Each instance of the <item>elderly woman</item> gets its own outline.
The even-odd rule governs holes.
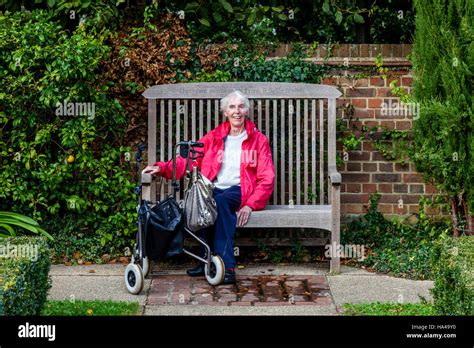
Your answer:
[[[214,253],[222,257],[225,265],[225,277],[223,283],[227,284],[236,283],[235,273],[234,238],[236,227],[244,226],[248,221],[252,211],[264,209],[273,191],[275,172],[269,142],[266,136],[256,129],[256,125],[245,117],[249,110],[249,100],[240,91],[234,91],[221,100],[221,109],[226,120],[198,141],[204,143],[204,156],[196,161],[201,173],[214,183],[214,197],[216,201],[218,212],[217,220],[211,228],[203,230],[202,236],[207,241],[213,241],[210,245]],[[151,166],[147,166],[143,172],[155,175],[161,175],[169,179],[172,177],[172,166],[167,162],[158,162]],[[178,157],[176,168],[176,178],[182,177],[185,172],[185,158]],[[204,275],[204,266],[201,262],[196,268],[186,271],[191,276],[199,276]]]

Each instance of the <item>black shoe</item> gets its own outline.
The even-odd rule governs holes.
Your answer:
[[[192,277],[204,276],[205,275],[205,271],[204,269],[205,267],[203,263],[200,263],[198,266],[192,269],[187,270],[187,274]]]
[[[235,284],[236,282],[236,278],[235,271],[228,269],[226,269],[225,272],[225,276],[223,281],[222,284]]]

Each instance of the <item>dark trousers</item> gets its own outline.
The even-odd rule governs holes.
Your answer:
[[[225,190],[217,188],[214,188],[214,198],[216,202],[218,214],[217,219],[214,225],[198,232],[200,236],[204,238],[209,245],[212,251],[223,259],[226,269],[235,267],[236,262],[234,254],[234,238],[237,220],[236,210],[240,207],[241,201],[241,191],[240,186],[233,186]],[[204,247],[201,252],[204,256]]]

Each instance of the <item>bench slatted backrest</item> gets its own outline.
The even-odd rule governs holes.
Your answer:
[[[322,85],[287,83],[228,82],[230,83],[197,83],[166,85],[157,85],[146,90],[143,95],[148,99],[148,163],[153,163],[157,160],[162,161],[172,158],[173,144],[181,140],[197,140],[224,120],[219,110],[219,100],[232,91],[238,90],[250,98],[249,119],[256,124],[259,130],[269,138],[275,166],[276,180],[273,195],[268,204],[274,205],[329,204],[327,172],[329,166],[335,166],[336,160],[335,130],[336,126],[336,100],[341,94],[335,87]],[[160,200],[172,190],[168,182],[158,194]]]

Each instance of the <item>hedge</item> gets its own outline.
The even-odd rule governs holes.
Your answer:
[[[2,315],[39,315],[47,299],[48,291],[52,285],[48,274],[51,266],[50,251],[44,238],[40,237],[13,237],[11,238],[0,239],[0,266],[2,270],[0,282],[0,311],[3,311]]]
[[[435,278],[434,287],[431,291],[433,295],[435,310],[441,315],[474,315],[474,236],[466,236],[457,238],[447,238],[437,243],[435,248],[434,263],[434,270]]]

